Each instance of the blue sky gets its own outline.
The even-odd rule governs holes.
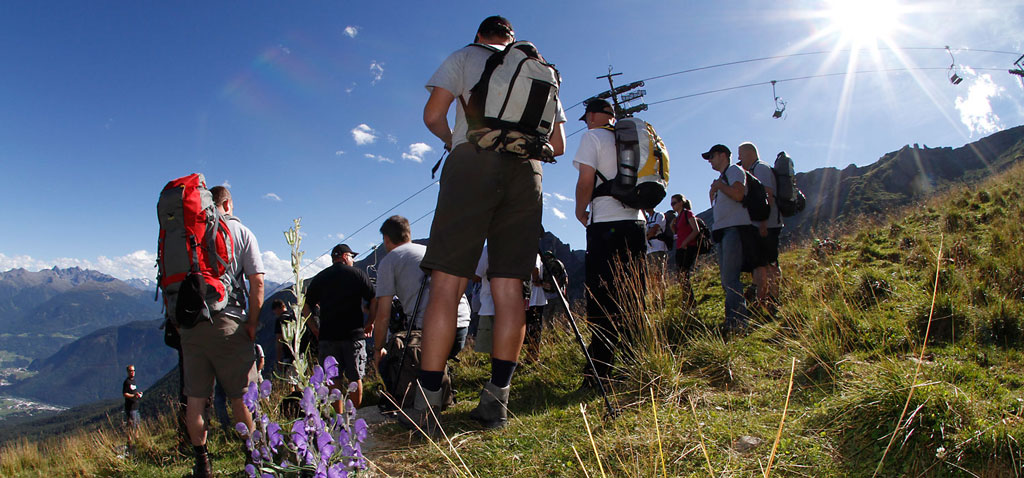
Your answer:
[[[0,269],[80,265],[122,277],[151,277],[157,235],[156,198],[166,181],[198,170],[212,185],[229,183],[241,218],[258,236],[272,280],[284,279],[288,249],[281,232],[302,216],[307,257],[313,259],[341,240],[360,252],[379,240],[379,220],[352,237],[359,227],[432,182],[429,170],[440,154],[440,142],[421,124],[425,82],[447,54],[471,41],[480,19],[500,13],[512,21],[519,39],[532,40],[563,75],[561,97],[567,108],[608,87],[598,78],[612,65],[622,83],[710,65],[781,55],[800,55],[714,68],[649,80],[645,88],[650,109],[638,115],[655,125],[672,155],[670,192],[688,195],[698,211],[708,207],[707,188],[716,175],[697,155],[715,143],[756,142],[766,160],[786,149],[801,170],[871,163],[881,155],[910,143],[957,147],[996,131],[1024,123],[1021,82],[1006,72],[1019,55],[981,51],[1024,52],[1023,3],[1007,0],[810,2],[752,1],[615,3],[608,1],[489,3],[278,1],[218,2],[0,2],[0,79],[0,163],[5,181],[0,191]],[[565,157],[545,169],[545,227],[578,249],[584,246],[584,228],[572,218],[576,172],[570,163],[580,139],[570,136]],[[393,211],[415,220],[415,237],[427,236],[437,189],[435,185]],[[775,119],[771,86],[765,85],[662,101],[741,85],[836,73],[830,77],[778,82],[776,92],[787,104],[784,119]],[[567,133],[581,129],[580,106],[568,109]],[[951,85],[945,70],[954,60],[964,83]],[[851,74],[846,72],[903,68],[939,69]]]

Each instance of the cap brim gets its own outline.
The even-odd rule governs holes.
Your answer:
[[[587,114],[585,111],[584,114],[578,119],[581,121],[585,121],[586,115]]]
[[[701,157],[706,160],[711,159],[713,153],[709,151],[701,154]]]

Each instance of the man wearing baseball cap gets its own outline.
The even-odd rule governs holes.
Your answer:
[[[604,99],[595,99],[588,102],[583,119],[589,128],[582,136],[573,164],[579,171],[575,193],[575,216],[586,229],[585,281],[587,288],[587,319],[594,334],[587,350],[593,360],[598,377],[585,375],[584,386],[596,389],[598,380],[608,380],[614,363],[614,357],[623,338],[619,332],[628,330],[626,318],[633,308],[632,304],[642,303],[646,285],[646,278],[642,268],[646,252],[645,219],[641,210],[627,206],[615,197],[604,195],[594,196],[595,187],[605,181],[611,181],[618,173],[618,156],[613,129],[615,118],[613,107]],[[637,284],[623,275],[640,270]]]
[[[334,356],[343,372],[331,384],[332,389],[347,390],[350,382],[356,383],[356,389],[347,395],[357,409],[361,405],[362,387],[361,379],[365,372],[366,357],[365,340],[369,326],[364,322],[365,312],[373,316],[372,306],[375,295],[374,287],[365,272],[353,267],[355,254],[347,244],[339,244],[333,248],[331,255],[333,264],[316,275],[311,281],[307,289],[303,316],[308,316],[315,305],[320,307],[319,326],[314,319],[306,323],[318,338],[319,360],[322,365],[328,356]],[[332,404],[339,414],[342,409],[342,403],[340,399]]]
[[[712,182],[709,191],[713,214],[712,234],[717,244],[717,257],[720,269],[720,278],[725,294],[725,312],[724,333],[731,334],[740,331],[746,324],[747,312],[740,275],[743,264],[745,244],[751,241],[748,232],[750,221],[748,213],[742,202],[746,189],[745,173],[741,167],[731,162],[731,150],[722,144],[717,144],[701,155],[721,176]]]

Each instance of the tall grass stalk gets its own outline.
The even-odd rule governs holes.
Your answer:
[[[764,478],[769,478],[777,449],[780,442],[789,405],[795,372],[796,357],[793,357],[791,365],[791,371],[787,393],[782,415],[777,433],[769,458],[767,466],[764,473]]]
[[[581,403],[580,405],[580,409],[588,436],[596,457],[601,474],[602,478],[606,478],[604,468],[592,433],[591,428],[587,419],[586,412],[586,406]]]
[[[703,432],[703,428],[696,412],[695,405],[691,397],[689,401],[690,406],[698,431],[700,442],[700,448],[705,458],[708,471],[710,478],[714,478],[714,473],[710,458],[705,445]]]
[[[939,278],[942,266],[942,252],[944,236],[940,233],[940,241],[936,259],[936,269],[931,304],[928,320],[920,353],[915,367],[915,371],[913,376],[907,398],[900,416],[896,423],[896,427],[893,431],[886,448],[871,478],[875,478],[881,470],[885,459],[893,444],[897,434],[903,426],[903,421],[908,409],[915,390],[928,343],[928,338],[930,331],[934,314],[936,298],[938,290]]]
[[[583,470],[585,478],[589,478],[590,476],[582,459],[578,451],[574,445],[570,445],[571,448],[580,464],[582,470]]]
[[[654,419],[654,425],[657,437],[658,451],[663,474],[666,478],[668,477],[662,445],[662,441],[660,431],[658,420],[656,404],[653,387],[650,390],[652,410]]]

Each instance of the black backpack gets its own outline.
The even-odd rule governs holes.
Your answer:
[[[698,216],[694,216],[696,224],[697,224],[699,231],[697,238],[698,255],[702,255],[713,251],[713,245],[714,243],[711,232],[703,219]]]
[[[795,177],[795,170],[793,161],[784,150],[778,154],[772,169],[775,176],[777,186],[775,194],[776,203],[780,213],[784,217],[790,217],[799,213],[806,207],[806,199],[801,190],[797,187]]]
[[[654,238],[664,242],[670,249],[674,248],[675,235],[673,231],[673,227],[677,218],[676,214],[674,210],[668,210],[664,215],[666,227]]]
[[[748,171],[744,170],[746,177],[746,193],[742,200],[743,206],[747,209],[751,221],[766,221],[770,215],[770,207],[768,201],[767,193],[762,183]]]

